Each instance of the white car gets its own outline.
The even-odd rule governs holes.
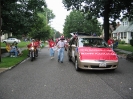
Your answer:
[[[9,38],[4,40],[3,39],[3,43],[17,43],[21,42],[19,39],[15,38]]]

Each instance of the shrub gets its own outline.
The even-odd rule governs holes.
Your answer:
[[[119,41],[120,44],[125,44],[125,41]]]
[[[133,53],[129,54],[128,54],[126,58],[128,60],[133,61]]]
[[[130,45],[133,46],[133,39],[130,40]]]

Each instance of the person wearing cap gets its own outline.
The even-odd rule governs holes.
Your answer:
[[[58,51],[58,62],[64,63],[63,62],[64,54],[65,44],[64,40],[65,40],[63,36],[61,39],[60,37],[60,41],[57,43]]]

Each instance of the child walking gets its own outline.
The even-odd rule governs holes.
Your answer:
[[[52,60],[54,57],[54,52],[55,54],[54,49],[55,43],[52,38],[51,40],[50,38],[49,42],[49,46],[50,56]]]

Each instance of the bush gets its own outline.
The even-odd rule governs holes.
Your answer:
[[[125,41],[119,41],[119,44],[125,44]]]
[[[129,54],[128,54],[126,58],[128,60],[133,61],[133,53]]]
[[[130,45],[133,46],[133,39],[130,40]]]

